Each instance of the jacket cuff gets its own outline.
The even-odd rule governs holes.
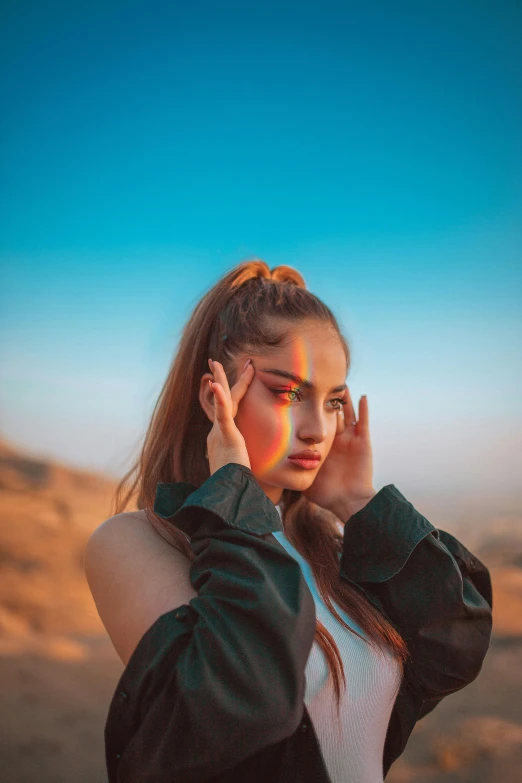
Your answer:
[[[155,513],[192,538],[205,538],[224,526],[257,535],[264,535],[277,531],[282,532],[283,528],[280,516],[274,504],[262,489],[256,479],[252,470],[238,463],[227,463],[217,470],[198,488],[187,482],[157,483],[154,507]],[[201,510],[212,513],[202,514]]]
[[[349,579],[355,582],[384,582],[400,571],[419,542],[431,532],[439,539],[438,530],[421,514],[413,506],[394,485],[390,484],[385,486],[371,498],[367,505],[351,516],[344,526],[343,550],[340,562],[341,571]]]

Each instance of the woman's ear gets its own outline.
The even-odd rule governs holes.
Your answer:
[[[211,422],[214,423],[214,395],[209,385],[209,380],[214,381],[214,376],[210,372],[203,375],[200,382],[199,399],[201,405],[204,411]]]

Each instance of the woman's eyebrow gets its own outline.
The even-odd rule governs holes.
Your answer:
[[[305,388],[314,389],[314,385],[309,381],[299,376],[286,371],[272,368],[272,369],[257,368],[264,372],[274,374],[293,381],[305,387]],[[347,388],[347,384],[345,383],[331,389],[329,393],[343,392]]]

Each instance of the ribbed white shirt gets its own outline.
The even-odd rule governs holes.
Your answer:
[[[368,644],[342,626],[330,612],[320,595],[310,566],[282,532],[273,532],[274,537],[300,565],[305,579],[315,601],[317,617],[332,635],[342,658],[347,686],[344,692],[341,679],[341,698],[338,723],[333,685],[322,649],[314,639],[305,670],[306,686],[304,699],[316,732],[327,769],[333,783],[383,783],[382,759],[386,733],[393,705],[400,686],[400,666],[392,654],[385,650],[383,658]],[[368,639],[367,635],[337,603],[333,602],[336,609],[347,624]]]

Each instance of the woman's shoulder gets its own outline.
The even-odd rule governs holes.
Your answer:
[[[157,541],[159,537],[172,546],[176,547],[176,540],[171,533],[155,523],[152,517],[148,513],[146,509],[138,509],[138,510],[123,512],[113,515],[104,521],[97,527],[92,535],[98,538],[108,538],[118,537],[123,534],[126,537],[132,536],[142,540]],[[183,555],[184,559],[190,562],[187,558]]]
[[[162,614],[187,603],[197,595],[189,579],[190,562],[186,556],[166,540],[167,533],[161,533],[149,522],[146,512],[142,510],[117,514],[107,519],[91,534],[84,551],[84,569],[88,584],[100,617],[122,661],[126,665],[140,638]]]

